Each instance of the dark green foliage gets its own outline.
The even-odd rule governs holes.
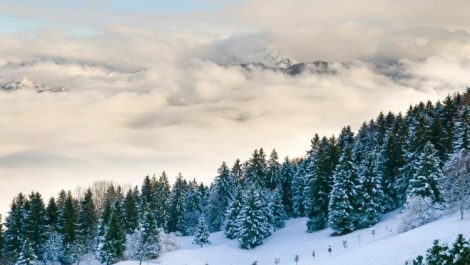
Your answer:
[[[224,161],[218,170],[218,174],[215,178],[212,186],[210,191],[209,204],[208,218],[209,226],[210,231],[219,231],[222,227],[225,221],[225,216],[230,205],[233,199],[234,194],[236,186],[236,183],[234,178],[225,162]]]
[[[413,264],[422,265],[468,265],[470,260],[470,243],[464,238],[462,234],[459,234],[457,238],[450,249],[447,245],[440,245],[438,240],[435,240],[432,247],[427,250],[426,257],[420,256],[414,259]]]
[[[46,235],[47,231],[46,220],[45,207],[44,203],[40,194],[34,192],[29,195],[29,200],[25,204],[26,215],[26,219],[24,225],[23,235],[28,238],[33,251],[35,256],[41,259],[43,250],[44,244],[47,239]]]
[[[123,212],[124,218],[123,222],[125,233],[129,234],[133,233],[138,227],[139,223],[139,218],[138,199],[139,193],[137,188],[136,186],[133,190],[129,190],[126,195],[123,202]]]
[[[16,260],[19,256],[20,253],[23,246],[24,234],[23,234],[26,217],[26,208],[25,210],[26,199],[24,195],[20,192],[15,198],[12,203],[8,215],[5,220],[5,225],[6,229],[4,237],[5,243],[4,249],[7,256],[11,259]]]
[[[179,174],[174,185],[173,186],[170,197],[169,209],[169,213],[168,230],[171,232],[184,232],[184,222],[183,218],[185,194],[187,189],[187,183],[184,179],[181,174]]]

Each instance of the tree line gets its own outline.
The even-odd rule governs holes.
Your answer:
[[[355,134],[349,126],[344,127],[338,136],[324,137],[315,134],[304,157],[280,161],[275,149],[267,155],[263,148],[254,150],[250,159],[243,162],[238,159],[230,166],[224,161],[219,168],[213,182],[208,186],[195,180],[187,180],[180,173],[171,186],[165,171],[158,177],[145,176],[142,185],[131,188],[110,184],[98,189],[89,188],[76,197],[69,191],[61,191],[58,196],[45,202],[40,193],[18,194],[12,201],[10,210],[0,231],[0,256],[5,264],[32,264],[36,262],[64,264],[78,263],[88,255],[93,255],[104,264],[111,264],[122,259],[146,260],[158,257],[166,247],[162,236],[171,233],[178,235],[195,235],[197,244],[208,244],[207,232],[224,231],[227,238],[238,240],[242,248],[250,249],[262,244],[264,239],[283,226],[286,218],[307,216],[306,231],[313,232],[329,227],[338,235],[371,226],[378,222],[381,214],[415,202],[416,198],[429,200],[433,205],[450,202],[450,194],[462,185],[447,186],[446,176],[461,176],[446,164],[456,163],[470,147],[470,90],[463,94],[448,95],[441,103],[422,102],[409,108],[405,114],[381,113],[374,119],[364,123]]]

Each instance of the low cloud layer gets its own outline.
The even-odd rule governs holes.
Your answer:
[[[28,12],[11,2],[0,5],[9,14],[47,23],[62,21],[66,28],[46,27],[25,32],[1,33],[0,38],[0,84],[22,79],[45,87],[64,88],[65,92],[38,92],[33,89],[0,91],[0,200],[0,212],[6,211],[10,199],[19,191],[39,190],[49,196],[63,188],[71,188],[101,179],[138,184],[144,175],[167,171],[173,177],[180,171],[186,176],[210,182],[222,160],[232,163],[235,158],[247,159],[254,148],[276,148],[282,156],[298,157],[304,154],[314,133],[325,135],[335,134],[346,124],[356,128],[364,121],[375,117],[379,111],[405,111],[409,105],[422,100],[436,100],[470,85],[470,18],[462,14],[467,1],[417,1],[414,5],[392,1],[360,1],[353,6],[347,1],[307,1],[297,0],[278,6],[266,1],[246,1],[222,5],[216,10],[187,12],[180,14],[123,13],[119,15],[89,6],[89,20],[79,26],[99,28],[99,33],[78,36],[66,30],[75,26],[74,16],[51,14],[37,6],[30,7],[38,12]],[[328,61],[328,72],[319,73],[306,71],[298,75],[289,75],[271,68],[278,60],[287,58],[294,62]],[[243,63],[263,63],[264,67],[259,66],[242,67]],[[341,9],[333,8],[333,4],[347,7]]]

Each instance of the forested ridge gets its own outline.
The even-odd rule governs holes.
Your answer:
[[[194,244],[202,246],[210,243],[209,232],[224,231],[227,238],[238,240],[241,248],[250,249],[259,245],[277,229],[283,228],[285,219],[307,216],[306,231],[313,232],[330,227],[337,236],[376,224],[382,214],[404,206],[406,210],[421,205],[431,208],[451,207],[459,200],[453,197],[455,187],[448,185],[458,161],[467,159],[470,146],[470,89],[462,94],[449,95],[441,102],[422,102],[409,108],[405,114],[381,113],[374,119],[364,123],[355,134],[349,126],[343,127],[338,136],[325,137],[315,134],[308,152],[301,158],[280,160],[275,150],[267,154],[263,148],[256,149],[248,161],[237,160],[229,164],[222,162],[212,183],[208,186],[195,180],[187,180],[180,173],[171,186],[165,171],[158,176],[146,176],[139,187],[127,187],[107,182],[99,182],[78,193],[62,190],[57,197],[46,200],[36,191],[27,195],[20,193],[12,201],[10,210],[0,230],[0,256],[2,264],[68,264],[79,263],[86,255],[93,255],[105,265],[128,259],[143,261],[156,258],[169,247],[166,235],[195,235]]]

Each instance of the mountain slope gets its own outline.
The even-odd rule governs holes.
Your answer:
[[[234,240],[228,240],[224,237],[222,232],[211,234],[210,240],[213,244],[204,248],[200,248],[191,244],[192,237],[182,237],[177,239],[182,249],[167,253],[157,260],[148,264],[175,265],[202,265],[206,264],[215,265],[251,265],[256,258],[259,265],[274,264],[274,257],[280,257],[280,264],[295,265],[294,255],[298,254],[300,259],[297,265],[312,265],[316,264],[329,265],[339,265],[343,264],[354,265],[387,265],[404,264],[405,260],[424,253],[431,246],[434,239],[439,239],[443,242],[451,243],[459,233],[463,233],[466,237],[470,236],[470,219],[460,221],[457,214],[445,216],[434,222],[404,233],[397,232],[400,221],[397,211],[384,216],[381,222],[371,228],[360,230],[350,234],[338,237],[330,237],[331,231],[325,230],[314,233],[305,233],[305,218],[292,219],[287,221],[286,228],[277,231],[260,246],[253,250],[243,250],[238,247],[238,242]],[[118,265],[133,265],[138,263],[132,262],[122,262]],[[327,247],[332,244],[332,255],[328,254]],[[343,248],[343,240],[347,240],[348,248]],[[313,249],[316,253],[316,258],[312,258]],[[374,228],[375,236],[370,233]]]

